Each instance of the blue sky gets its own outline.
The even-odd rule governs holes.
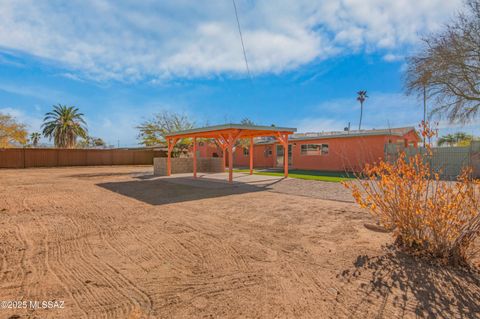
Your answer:
[[[350,122],[353,128],[358,126],[359,106],[355,99],[356,91],[367,89],[370,97],[365,104],[363,128],[373,128],[417,125],[423,115],[418,99],[404,95],[402,78],[406,57],[420,47],[419,36],[438,30],[461,6],[461,1],[434,0],[400,1],[360,0],[328,1],[266,1],[236,0],[252,77],[246,73],[232,2],[228,0],[205,2],[183,0],[177,1],[72,1],[56,3],[24,0],[0,1],[0,112],[12,114],[26,123],[31,131],[38,131],[44,114],[55,104],[76,105],[85,114],[90,134],[104,139],[111,145],[136,146],[137,125],[154,113],[169,110],[187,114],[199,126],[239,121],[247,116],[257,123],[297,127],[301,131],[318,131],[341,130]],[[480,134],[479,124],[456,126],[441,122],[442,133],[460,130]]]

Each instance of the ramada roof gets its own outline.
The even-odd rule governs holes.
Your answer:
[[[166,135],[167,138],[174,137],[202,137],[206,138],[213,137],[217,136],[219,134],[226,133],[234,131],[242,131],[242,137],[255,136],[264,136],[275,135],[276,132],[291,134],[296,131],[296,128],[292,128],[271,126],[248,125],[236,124],[222,124],[224,125],[219,125],[197,128],[181,131],[174,132]]]

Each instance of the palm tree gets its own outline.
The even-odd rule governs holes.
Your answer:
[[[463,132],[456,132],[455,134],[454,132],[455,143],[459,143],[461,141],[467,140],[469,137],[469,135]]]
[[[443,136],[438,139],[438,146],[442,146],[442,145],[446,144],[450,146],[452,146],[455,144],[456,140],[455,136],[451,134],[448,134]]]
[[[368,98],[366,90],[362,90],[357,92],[357,101],[359,101],[361,106],[360,120],[359,123],[359,130],[361,130],[362,119],[363,115],[363,105],[364,101]]]
[[[61,148],[75,148],[77,137],[87,138],[87,132],[86,123],[83,118],[83,114],[79,112],[78,107],[62,105],[54,105],[51,112],[46,113],[42,127],[44,136],[49,138],[51,140],[53,137],[55,146]]]
[[[456,146],[469,146],[474,138],[474,136],[466,133],[464,132],[456,132],[458,133],[454,133],[455,143]]]
[[[41,137],[41,134],[37,132],[34,132],[30,134],[30,139],[33,147],[37,147],[39,141]]]
[[[450,146],[466,146],[470,145],[471,141],[474,140],[474,136],[467,134],[463,132],[457,132],[453,134],[448,134],[443,136],[439,138],[438,142],[438,146],[442,146],[442,145],[446,144]]]

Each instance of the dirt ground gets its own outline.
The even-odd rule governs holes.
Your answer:
[[[300,318],[480,318],[480,277],[475,273],[429,265],[387,247],[391,242],[390,235],[366,229],[363,225],[373,220],[354,204],[340,184],[286,179],[231,185],[222,182],[205,180],[193,181],[187,177],[153,178],[150,167],[95,167],[46,169],[0,170],[0,301],[50,301],[50,309],[33,309],[31,304],[1,302],[0,318]]]

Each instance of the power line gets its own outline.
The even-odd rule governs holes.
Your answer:
[[[237,24],[241,42],[244,58],[248,75],[251,79],[251,75],[248,63],[248,61],[244,44],[243,37],[239,20],[238,15],[237,9],[236,5],[235,0],[232,0],[234,8]]]

